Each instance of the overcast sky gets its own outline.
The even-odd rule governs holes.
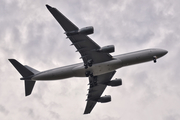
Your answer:
[[[180,120],[180,41],[180,0],[105,0],[101,1],[93,0],[39,0],[34,1],[30,0],[1,0],[0,5],[0,82],[0,120],[19,120],[23,119],[30,120],[77,120],[81,119],[92,120],[173,120]],[[81,62],[80,55],[73,46],[70,46],[71,42],[66,37],[63,30],[45,6],[45,3],[55,7],[80,28],[92,25],[95,30],[94,34],[89,36],[101,46],[115,44],[115,52],[111,55],[116,55],[149,48],[161,48],[169,51],[167,55],[157,60],[157,63],[150,62],[119,69],[113,78],[122,78],[124,84],[119,87],[109,87],[104,91],[103,95],[111,95],[112,101],[104,104],[98,103],[94,108],[91,114],[87,115],[83,115],[86,103],[86,97],[88,87],[88,78],[73,78],[64,80],[43,82],[37,82],[31,95],[27,97],[24,96],[24,82],[19,80],[21,76],[9,62],[8,59],[13,58],[40,71],[71,64]]]

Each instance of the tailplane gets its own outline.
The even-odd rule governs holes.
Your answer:
[[[25,88],[25,96],[26,96],[30,95],[32,91],[36,81],[32,81],[31,79],[34,75],[35,74],[39,72],[39,71],[36,70],[30,67],[25,65],[25,66],[18,62],[17,60],[13,59],[9,59],[9,60],[12,64],[22,76],[23,78],[20,79],[23,80],[24,80]]]

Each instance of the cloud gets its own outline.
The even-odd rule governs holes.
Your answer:
[[[2,114],[7,115],[9,112],[3,107],[5,106],[0,105],[0,109],[1,113],[4,113]]]

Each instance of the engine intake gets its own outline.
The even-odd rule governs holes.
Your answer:
[[[114,45],[110,45],[102,47],[96,51],[106,53],[111,53],[115,51],[115,49]]]
[[[109,95],[105,95],[105,96],[98,98],[100,99],[96,102],[107,103],[105,102],[110,102],[111,100],[111,96]]]
[[[112,80],[106,85],[111,86],[113,87],[122,85],[122,79],[114,79],[116,80]]]
[[[94,28],[91,26],[87,27],[85,27],[78,30],[74,31],[65,32],[65,33],[67,36],[71,36],[79,34],[90,35],[88,34],[93,34],[94,32]]]

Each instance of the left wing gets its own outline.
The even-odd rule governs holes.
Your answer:
[[[97,44],[90,38],[87,35],[83,34],[75,34],[67,37],[71,40],[73,46],[74,45],[76,48],[78,53],[79,52],[81,54],[81,58],[83,59],[84,64],[85,64],[89,63],[87,62],[92,60],[93,62],[93,64],[103,62],[108,61],[113,59],[111,55],[108,53],[97,52],[96,50],[99,50],[101,47]],[[46,5],[46,6],[51,13],[58,22],[62,27],[65,31],[65,33],[74,32],[78,31],[80,29],[75,25],[67,18],[60,12],[55,8],[52,7],[48,5]]]
[[[85,109],[84,114],[86,114],[90,113],[96,104],[98,102],[102,102],[100,101],[99,101],[101,96],[107,85],[107,84],[111,79],[115,73],[117,71],[115,71],[101,75],[92,77],[89,77],[89,82],[90,86],[88,95],[87,100],[86,108]]]

